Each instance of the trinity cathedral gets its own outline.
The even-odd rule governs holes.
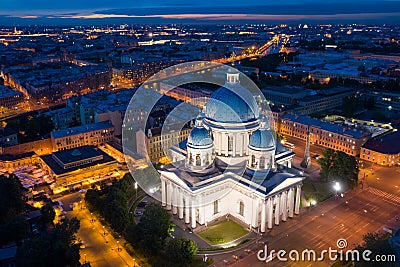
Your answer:
[[[302,181],[304,178],[301,172],[291,168],[291,163],[294,153],[277,142],[269,126],[270,124],[266,116],[261,112],[253,95],[239,83],[239,73],[228,73],[225,85],[213,93],[208,101],[202,114],[197,117],[195,124],[187,140],[170,148],[173,164],[166,165],[161,171],[161,195],[162,205],[173,212],[193,228],[199,225],[205,225],[219,218],[230,216],[248,226],[263,232],[299,213]]]

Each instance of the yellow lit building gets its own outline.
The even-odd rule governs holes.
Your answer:
[[[61,188],[72,188],[79,187],[86,184],[90,184],[107,178],[118,172],[117,165],[117,161],[95,146],[83,146],[81,147],[55,152],[51,154],[42,156],[40,158],[43,164],[44,169],[47,169],[50,175],[56,182],[56,187],[53,191],[61,190]]]

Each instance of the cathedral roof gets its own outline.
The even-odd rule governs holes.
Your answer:
[[[187,143],[190,146],[206,146],[213,145],[213,141],[211,138],[209,133],[207,129],[201,126],[202,127],[194,127],[190,133]]]
[[[239,84],[229,86],[220,88],[212,94],[206,105],[206,117],[211,120],[219,122],[228,123],[240,123],[245,122],[252,121],[257,119],[259,114],[257,104],[254,98],[248,90],[244,88]]]

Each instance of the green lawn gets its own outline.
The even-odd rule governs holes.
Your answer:
[[[215,225],[210,226],[206,229],[198,233],[198,235],[211,245],[224,244],[230,242],[239,238],[247,234],[249,232],[240,225],[235,222],[230,220],[230,221],[225,220]]]

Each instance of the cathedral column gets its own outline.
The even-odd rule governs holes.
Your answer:
[[[196,202],[194,197],[192,196],[191,214],[191,226],[193,229],[196,228]]]
[[[162,206],[166,206],[166,184],[165,186],[166,181],[163,179],[161,179],[161,185],[162,201]]]
[[[244,134],[240,134],[239,136],[238,134],[239,140],[238,139],[239,149],[239,154],[241,158],[243,156],[244,146]]]
[[[267,201],[267,206],[268,218],[267,216],[268,229],[272,229],[273,223],[273,202],[270,196]]]
[[[189,195],[185,194],[185,223],[188,224],[190,223],[190,204]]]
[[[289,215],[288,213],[289,218],[292,218],[293,216],[294,200],[294,188],[290,188],[289,191],[288,197],[288,201]]]
[[[223,141],[223,136],[222,132],[220,132],[218,133],[219,139],[219,155],[222,155]]]
[[[266,204],[264,199],[262,202],[261,219],[261,226],[260,228],[261,232],[265,232],[266,224]]]
[[[223,134],[223,138],[224,146],[223,146],[225,149],[225,156],[228,156],[229,155],[228,142],[229,135],[227,134]]]
[[[297,185],[296,197],[295,210],[295,214],[298,215],[300,211],[300,206],[301,190],[301,185]]]
[[[288,168],[291,168],[291,160],[292,159],[288,160],[287,164]]]
[[[204,225],[205,221],[205,214],[204,210],[205,208],[203,204],[204,204],[204,196],[202,195],[200,195],[198,200],[199,212],[199,224]]]
[[[287,191],[286,191],[282,193],[281,198],[282,202],[281,200],[282,210],[282,221],[286,221],[287,219],[288,210],[287,207]]]
[[[171,210],[172,193],[172,184],[169,180],[167,183],[167,206],[166,204],[167,210]]]
[[[233,141],[232,146],[232,156],[236,156],[236,147],[237,143],[236,145],[237,137],[236,139],[237,135],[235,134],[233,134],[232,137],[232,143]]]
[[[183,219],[184,215],[184,209],[183,196],[184,198],[183,194],[183,190],[181,188],[178,192],[180,193],[178,194],[179,200],[179,219]]]
[[[252,227],[256,228],[258,225],[258,221],[259,205],[259,200],[256,196],[252,201],[252,221],[251,223]]]
[[[280,219],[280,195],[276,195],[275,198],[275,204],[276,202],[275,209],[275,225],[279,225]]]
[[[172,211],[174,215],[177,214],[177,203],[178,189],[176,185],[174,184],[172,188],[173,188],[172,193]]]

